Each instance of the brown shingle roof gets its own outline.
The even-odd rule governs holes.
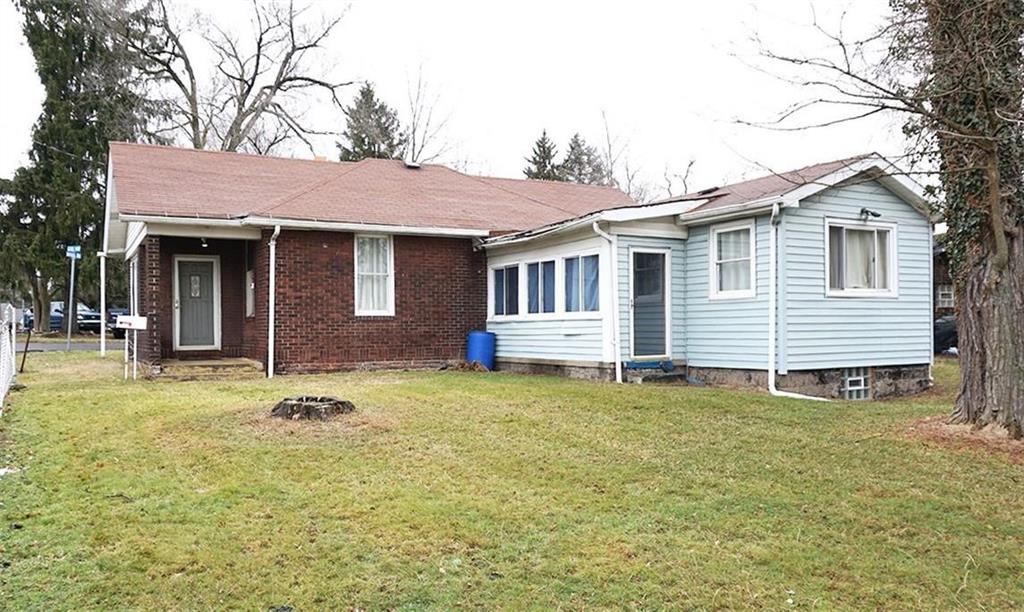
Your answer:
[[[369,159],[354,163],[302,160],[125,143],[111,143],[110,148],[118,210],[123,214],[226,218],[253,216],[340,222],[500,231],[527,229],[608,208],[635,204],[627,195],[617,189],[564,183],[470,176],[442,166],[427,164],[413,170],[400,161]]]
[[[671,201],[698,200],[709,199],[707,203],[697,207],[690,212],[706,211],[727,206],[741,204],[775,196],[781,196],[799,187],[814,182],[872,154],[864,154],[840,160],[821,163],[790,171],[773,174],[733,184],[700,191],[666,200]]]

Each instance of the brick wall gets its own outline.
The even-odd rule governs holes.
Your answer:
[[[347,233],[283,231],[277,242],[277,295],[275,369],[282,372],[319,371],[371,366],[392,367],[428,365],[463,358],[466,335],[472,329],[483,329],[486,316],[486,269],[484,253],[473,251],[470,239],[394,236],[395,317],[356,317],[354,313],[354,235]],[[257,247],[257,320],[266,321],[266,273],[269,263],[266,252],[267,232]],[[252,351],[259,350],[258,327],[254,325],[245,345]]]
[[[139,289],[138,301],[140,314],[147,317],[147,329],[139,333],[137,350],[139,361],[148,365],[151,370],[158,373],[160,368],[161,354],[160,348],[162,332],[161,306],[163,299],[161,295],[160,268],[160,252],[161,242],[159,236],[147,236],[138,248],[137,255],[138,259]]]

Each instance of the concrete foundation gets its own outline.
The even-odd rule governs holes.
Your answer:
[[[615,368],[613,363],[559,360],[532,360],[508,358],[498,358],[495,363],[495,370],[523,374],[543,374],[564,376],[570,378],[590,380],[611,381],[615,380]]]
[[[913,394],[928,389],[931,385],[928,365],[868,367],[870,398],[876,400]],[[775,386],[779,389],[819,397],[834,399],[843,399],[843,368],[803,371],[791,371],[784,375],[777,375]],[[739,387],[753,387],[763,389],[767,387],[767,371],[692,367],[688,370],[690,383]]]

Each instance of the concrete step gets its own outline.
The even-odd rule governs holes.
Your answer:
[[[245,358],[225,358],[221,359],[184,360],[178,359],[164,360],[161,365],[161,378],[176,380],[215,380],[238,379],[252,379],[264,377],[263,365],[258,361]]]

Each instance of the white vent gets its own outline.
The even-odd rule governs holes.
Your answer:
[[[410,160],[406,159],[408,160],[404,160],[404,163],[407,168],[412,169],[417,169],[421,167],[421,164],[418,162]]]
[[[847,368],[843,370],[843,386],[842,391],[844,399],[851,400],[865,400],[870,398],[870,377],[868,368],[860,367],[862,368]]]

